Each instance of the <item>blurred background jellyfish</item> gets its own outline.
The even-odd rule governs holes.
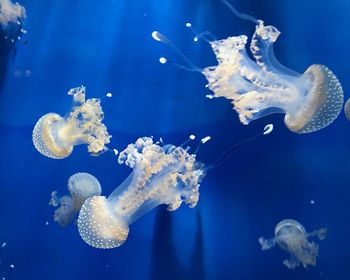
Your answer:
[[[26,12],[25,8],[18,3],[12,3],[11,0],[0,0],[0,23],[2,28],[4,39],[8,40],[13,43],[16,41],[21,39],[22,34],[24,34],[27,32],[23,28],[23,20],[26,16]]]
[[[11,22],[16,22],[21,19],[26,17],[26,13],[25,8],[18,3],[19,2],[13,3],[12,4],[11,0],[0,0],[0,22],[2,25],[6,25],[10,23]]]
[[[22,39],[23,35],[28,32],[23,28],[23,21],[26,16],[25,8],[17,3],[13,3],[9,0],[0,0],[0,54],[1,52],[0,61],[0,90],[3,87],[7,76],[8,67],[10,63],[17,53],[16,42]],[[27,69],[26,75],[29,73]],[[18,71],[17,69],[16,75]]]
[[[263,21],[239,12],[230,4],[226,1],[222,0],[237,17],[256,23],[256,28],[250,44],[250,51],[254,59],[250,58],[246,50],[248,39],[247,35],[235,36],[220,40],[207,40],[208,31],[196,34],[195,41],[202,38],[210,43],[219,64],[202,69],[195,66],[178,50],[170,40],[156,30],[152,34],[153,39],[169,45],[182,57],[188,66],[179,66],[184,69],[200,72],[205,76],[208,82],[207,87],[215,94],[207,96],[211,98],[216,97],[224,97],[230,100],[242,123],[247,125],[251,121],[272,113],[285,113],[284,121],[289,130],[296,133],[310,133],[321,129],[332,123],[338,116],[343,105],[343,89],[336,76],[326,66],[317,64],[311,65],[302,75],[289,69],[278,62],[273,51],[273,45],[281,34],[275,26],[265,26]],[[194,31],[190,22],[185,25]],[[167,59],[163,57],[161,63],[166,63]]]
[[[58,223],[63,227],[64,227],[71,223],[74,219],[81,208],[86,199],[93,196],[97,196],[101,194],[101,186],[98,180],[92,175],[88,173],[76,173],[69,178],[68,182],[68,186],[69,194],[62,197],[57,197],[57,191],[53,191],[51,194],[51,199],[49,203],[53,207],[57,208],[54,213],[54,220]]]
[[[105,145],[109,143],[111,137],[108,133],[106,127],[102,122],[104,115],[100,104],[100,100],[95,98],[85,100],[85,87],[81,86],[70,90],[68,94],[73,96],[73,104],[72,108],[64,118],[55,113],[49,113],[41,117],[36,124],[33,130],[32,138],[35,148],[44,156],[56,159],[61,159],[69,156],[72,152],[75,145],[84,144],[88,144],[88,151],[93,155],[97,155],[107,149]]]
[[[315,242],[307,240],[311,237],[317,237],[322,241],[325,237],[327,230],[326,228],[322,228],[314,231],[310,233],[307,233],[304,227],[298,222],[291,219],[287,219],[283,220],[276,225],[274,233],[275,234],[274,238],[268,240],[262,237],[259,238],[259,242],[263,250],[267,250],[271,248],[277,244],[281,249],[290,253],[290,258],[283,261],[283,264],[289,268],[289,269],[293,269],[301,264],[306,268],[309,265],[316,265],[316,259],[318,255],[319,247]]]
[[[344,111],[347,119],[350,121],[350,97],[345,103],[344,107]]]
[[[118,160],[119,164],[124,164],[134,170],[107,198],[103,196],[95,196],[87,199],[81,208],[78,219],[78,229],[83,240],[92,247],[99,248],[114,248],[123,244],[128,237],[129,225],[149,211],[159,205],[166,204],[168,211],[174,211],[184,202],[191,207],[195,207],[199,199],[199,186],[204,173],[203,165],[196,160],[196,155],[188,153],[182,146],[164,145],[153,143],[153,139],[149,137],[138,138],[134,144],[130,144],[119,155]]]

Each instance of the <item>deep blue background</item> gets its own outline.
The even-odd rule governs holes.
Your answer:
[[[254,27],[251,23],[235,18],[219,0],[60,0],[54,1],[22,0],[28,15],[25,26],[29,33],[14,48],[1,39],[0,84],[0,240],[9,244],[1,253],[0,276],[6,274],[10,263],[16,264],[12,279],[276,279],[350,279],[349,265],[350,261],[350,150],[349,146],[350,126],[343,114],[331,125],[321,131],[307,135],[292,134],[284,125],[282,115],[269,116],[244,126],[239,123],[237,115],[227,100],[204,98],[209,92],[205,87],[206,81],[202,75],[158,63],[158,58],[164,55],[177,62],[178,57],[167,47],[152,40],[150,33],[155,29],[167,35],[198,65],[202,67],[215,64],[215,58],[206,42],[193,43],[191,34],[184,24],[189,20],[198,31],[209,30],[218,38],[242,34],[252,35]],[[81,239],[74,224],[62,229],[52,221],[53,210],[47,205],[51,191],[55,189],[64,195],[69,176],[78,171],[90,172],[101,181],[104,195],[108,195],[131,172],[128,168],[118,165],[114,154],[108,153],[96,158],[89,156],[84,146],[77,147],[69,158],[62,160],[47,159],[35,151],[31,139],[32,128],[39,117],[48,112],[66,113],[72,99],[65,94],[69,89],[84,84],[90,97],[103,97],[108,91],[113,93],[113,99],[104,99],[105,122],[113,136],[111,147],[120,150],[141,136],[163,137],[166,143],[181,144],[192,132],[199,137],[211,135],[213,140],[201,148],[197,158],[208,164],[234,143],[256,134],[268,123],[275,123],[274,133],[241,149],[221,167],[208,173],[202,183],[199,205],[193,210],[183,206],[174,213],[167,212],[164,207],[157,208],[132,225],[127,242],[118,249],[100,250],[88,246]],[[278,27],[282,34],[275,48],[276,55],[284,65],[302,73],[312,63],[326,64],[340,78],[346,94],[350,86],[350,32],[350,2],[346,0],[283,0],[237,1],[232,2],[239,9]],[[327,238],[320,242],[320,254],[316,267],[291,271],[282,265],[282,260],[288,256],[277,248],[263,253],[258,243],[259,236],[270,237],[277,222],[285,218],[293,218],[301,222],[309,231],[322,227],[330,229]],[[24,70],[30,70],[30,77],[23,75]]]

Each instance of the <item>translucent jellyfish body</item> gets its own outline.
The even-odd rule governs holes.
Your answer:
[[[276,225],[274,233],[275,234],[274,238],[266,240],[262,237],[259,238],[259,242],[263,250],[267,250],[271,248],[276,244],[282,249],[290,253],[290,258],[283,261],[283,264],[289,268],[289,269],[293,269],[301,264],[305,267],[309,265],[316,265],[316,259],[318,255],[319,247],[315,242],[307,240],[311,237],[317,236],[322,241],[325,237],[327,230],[326,228],[322,228],[314,231],[310,233],[307,233],[304,227],[298,222],[291,219],[287,219],[283,220]]]
[[[68,94],[73,96],[73,106],[70,112],[64,117],[54,113],[49,113],[41,117],[36,124],[33,130],[32,138],[36,149],[45,156],[56,159],[61,159],[69,156],[72,152],[75,145],[84,144],[88,144],[88,150],[91,154],[95,155],[102,151],[106,150],[106,146],[110,141],[111,136],[108,134],[106,126],[102,122],[104,115],[100,104],[100,100],[94,98],[85,100],[85,87],[80,87],[71,89]]]
[[[73,221],[76,216],[76,214],[80,211],[81,207],[87,198],[100,195],[101,193],[101,186],[98,180],[92,175],[88,173],[76,173],[69,178],[68,182],[68,186],[69,194],[62,197],[57,197],[57,191],[53,191],[51,195],[50,205],[57,208],[54,213],[54,220],[62,226],[66,226]]]
[[[336,119],[341,110],[343,102],[343,90],[336,76],[326,66],[317,64],[312,65],[302,74],[293,71],[280,64],[274,56],[273,45],[280,33],[274,26],[264,26],[263,21],[257,20],[256,29],[250,44],[250,50],[254,60],[250,59],[246,50],[247,36],[243,35],[210,42],[217,59],[218,65],[205,68],[202,72],[208,81],[208,88],[214,92],[215,97],[224,97],[230,100],[239,115],[240,121],[244,124],[268,114],[275,113],[285,113],[284,121],[288,129],[296,133],[310,133],[326,127]]]
[[[196,206],[199,198],[199,183],[204,174],[203,165],[196,161],[195,155],[189,154],[187,150],[181,147],[170,145],[161,146],[153,142],[152,138],[144,137],[137,140],[135,144],[131,144],[123,151],[119,154],[118,161],[120,164],[124,164],[133,169],[133,171],[120,186],[115,189],[107,198],[103,196],[97,196],[87,199],[84,203],[79,214],[78,223],[79,232],[83,240],[88,244],[97,248],[112,248],[117,247],[124,243],[128,236],[130,224],[143,215],[155,207],[161,204],[166,204],[169,211],[174,211],[184,202],[191,207]]]

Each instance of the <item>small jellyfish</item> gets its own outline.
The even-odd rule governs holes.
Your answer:
[[[316,259],[318,255],[319,247],[315,242],[307,240],[311,237],[317,237],[321,240],[324,239],[327,232],[327,228],[322,228],[314,231],[310,233],[307,233],[304,227],[298,222],[291,219],[283,220],[276,225],[274,233],[275,237],[267,240],[262,237],[259,238],[259,242],[263,250],[267,250],[273,247],[276,243],[281,249],[290,253],[290,258],[283,261],[283,264],[289,268],[289,269],[293,269],[301,264],[306,268],[309,264],[310,265],[316,266]]]
[[[87,198],[101,194],[101,186],[99,182],[95,177],[88,173],[76,173],[69,178],[68,182],[68,186],[69,194],[62,197],[57,197],[57,191],[53,191],[51,194],[51,199],[49,203],[52,206],[57,208],[54,213],[54,221],[58,222],[63,228],[69,224],[73,221],[76,216],[76,214],[80,211],[81,207]]]
[[[44,156],[56,159],[62,159],[69,156],[72,152],[75,145],[84,144],[88,144],[88,151],[93,155],[97,155],[107,149],[105,145],[109,143],[111,137],[108,133],[106,126],[102,122],[104,115],[100,104],[100,100],[95,98],[85,100],[85,87],[81,86],[70,90],[68,94],[73,96],[73,105],[71,110],[64,118],[56,113],[48,113],[40,118],[34,127],[32,137],[35,148]]]
[[[153,142],[151,137],[138,138],[135,144],[129,144],[126,149],[119,153],[118,162],[124,164],[133,169],[132,173],[107,198],[103,196],[95,196],[87,199],[81,208],[78,219],[78,229],[83,240],[92,247],[99,248],[114,248],[123,244],[129,235],[129,225],[149,211],[159,205],[163,204],[167,205],[167,210],[174,211],[184,202],[194,208],[198,202],[200,181],[204,175],[203,165],[196,160],[195,154],[191,154],[181,146],[167,145],[161,146]]]

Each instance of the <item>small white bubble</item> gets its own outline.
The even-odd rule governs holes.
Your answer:
[[[197,137],[196,136],[192,134],[192,135],[189,136],[189,139],[193,140]]]
[[[192,24],[189,22],[187,22],[186,25],[186,27],[190,28],[191,26],[192,28]]]
[[[14,269],[15,266],[12,264],[10,266],[11,269]]]
[[[112,98],[112,92],[111,94],[110,92],[105,95],[110,98],[111,96]]]
[[[3,242],[1,247],[3,248],[8,244],[6,242]]]
[[[273,124],[269,124],[265,126],[264,129],[263,135],[267,135],[271,133],[273,130]]]
[[[49,224],[48,220],[47,222],[46,220],[45,225],[48,226]]]
[[[211,137],[209,136],[207,136],[201,139],[201,143],[204,144],[210,140],[211,140]]]
[[[194,37],[193,41],[196,42],[198,42],[199,38],[198,40],[198,36]]]
[[[157,31],[153,31],[151,34],[152,38],[157,41],[162,41],[161,38],[161,34]]]
[[[212,99],[214,98],[214,95],[209,94],[205,96],[207,97],[205,98]]]
[[[313,200],[310,201],[311,204],[315,204],[315,201]]]
[[[160,63],[163,64],[167,63],[167,59],[164,57],[160,57],[159,60]]]
[[[113,149],[114,154],[117,155],[118,155],[119,151],[117,149]]]

